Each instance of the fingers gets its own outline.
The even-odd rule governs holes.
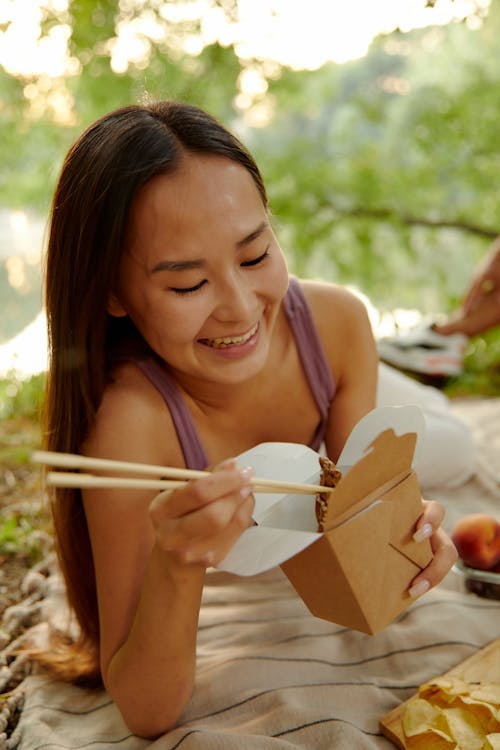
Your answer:
[[[413,538],[417,542],[422,541],[427,538],[431,537],[435,530],[440,526],[443,521],[445,513],[441,504],[434,501],[422,500],[424,512],[423,513],[418,520]]]
[[[206,567],[215,565],[221,561],[228,553],[242,533],[252,524],[252,514],[255,506],[253,495],[249,495],[238,508],[228,523],[221,532],[210,537],[202,537],[191,539],[187,545],[183,545],[180,550],[180,555],[184,562],[201,564]]]
[[[481,285],[482,287],[482,280],[477,278],[471,285],[462,303],[462,307],[464,314],[468,314],[474,310],[477,306],[482,296]]]
[[[471,285],[462,304],[462,308],[465,314],[469,314],[482,304],[485,298],[489,297],[496,288],[496,283],[494,277],[487,273],[486,273],[476,278]]]
[[[423,501],[424,511],[417,524],[413,537],[417,542],[429,538],[433,554],[433,558],[430,564],[413,580],[409,589],[409,593],[412,598],[417,598],[441,582],[456,561],[458,556],[455,546],[449,537],[444,531],[441,526],[444,516],[444,510],[440,504],[433,501]]]
[[[435,586],[442,581],[458,558],[456,549],[451,540],[441,528],[435,532],[431,538],[431,544],[434,555],[432,562],[413,580],[408,592],[412,598],[417,598],[427,591]]]
[[[471,312],[482,303],[484,297],[489,295],[493,292],[498,296],[498,291],[500,287],[500,237],[495,240],[489,253],[478,266],[467,291],[462,307],[466,315]]]
[[[251,469],[239,469],[233,459],[217,466],[210,475],[190,482],[184,487],[174,491],[162,493],[155,497],[150,506],[150,517],[156,532],[157,542],[161,548],[175,554],[181,562],[202,564],[206,566],[216,564],[224,557],[240,535],[252,522],[254,503],[250,482],[253,473]]]
[[[202,478],[191,481],[184,487],[175,491],[168,491],[160,494],[154,499],[150,509],[154,519],[164,517],[177,518],[198,510],[224,495],[229,495],[240,490],[249,485],[252,474],[252,469],[239,469],[234,461],[229,461],[219,466],[214,468],[213,472]],[[168,504],[164,503],[168,497]]]

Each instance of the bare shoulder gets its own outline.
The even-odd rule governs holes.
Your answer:
[[[149,463],[182,461],[181,451],[176,437],[175,428],[169,411],[161,395],[134,364],[125,364],[118,369],[113,379],[106,388],[92,428],[82,448],[83,452],[89,455]]]
[[[371,333],[371,327],[366,306],[360,298],[346,288],[336,284],[326,282],[310,280],[301,280],[301,285],[312,312],[315,324],[321,339],[325,344],[334,339],[346,344],[359,337],[363,338]]]
[[[341,310],[349,311],[353,312],[366,309],[362,300],[351,291],[344,286],[334,283],[316,280],[301,279],[300,284],[312,309],[317,308],[320,310],[323,308],[329,309],[332,305]]]

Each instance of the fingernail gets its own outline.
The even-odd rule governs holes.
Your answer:
[[[248,481],[252,478],[254,474],[254,468],[249,466],[244,468],[240,470],[240,474],[242,478],[244,481]]]
[[[245,485],[245,486],[241,488],[240,493],[241,497],[244,499],[248,497],[252,492],[252,487],[247,485]]]
[[[209,551],[203,556],[202,561],[206,566],[206,567],[210,567],[213,563],[215,558],[215,555],[213,551]]]
[[[430,582],[426,579],[422,579],[415,584],[409,589],[409,593],[411,597],[415,599],[419,597],[429,590],[430,586]]]
[[[419,542],[423,541],[431,536],[433,532],[433,528],[430,523],[426,523],[414,533],[413,537],[414,541]]]

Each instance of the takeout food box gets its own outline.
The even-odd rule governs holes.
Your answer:
[[[389,623],[412,601],[407,591],[411,580],[430,562],[432,555],[429,541],[415,542],[412,537],[416,522],[422,512],[421,494],[417,477],[411,466],[416,436],[412,434],[397,436],[389,428],[373,442],[370,452],[352,467],[330,495],[323,534],[317,541],[283,563],[281,567],[312,613],[318,617],[371,634],[376,633]]]
[[[279,564],[313,615],[370,634],[380,631],[412,602],[407,590],[412,580],[433,558],[429,541],[415,542],[412,537],[422,509],[420,488],[412,463],[418,434],[422,432],[421,417],[410,407],[392,407],[369,414],[367,431],[357,430],[358,441],[370,436],[369,443],[361,448],[361,455],[351,466],[343,467],[340,458],[338,465],[343,477],[329,496],[323,534],[317,531],[314,496],[289,495],[279,498],[268,494],[260,504],[256,495],[255,526],[247,530],[219,567],[243,575],[251,575]],[[245,466],[254,461],[257,475],[319,484],[319,455],[303,445],[268,443],[246,452],[240,458]],[[391,414],[390,408],[406,408],[406,420],[401,412]],[[357,452],[348,444],[347,453],[351,459]],[[401,432],[408,425],[416,430]],[[396,428],[387,426],[396,421]]]

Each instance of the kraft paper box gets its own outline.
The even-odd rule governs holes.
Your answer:
[[[416,447],[424,432],[423,418],[417,407],[387,407],[373,410],[354,429],[337,463],[343,477],[330,495],[324,533],[318,533],[315,511],[315,496],[257,493],[254,515],[256,525],[246,530],[218,568],[240,575],[255,575],[279,564],[313,615],[370,634],[380,631],[413,601],[407,591],[411,580],[430,562],[432,555],[429,540],[418,543],[412,539],[416,521],[422,512],[420,487],[412,464]],[[264,443],[237,457],[240,466],[254,466],[256,476],[295,482],[320,483],[319,454],[304,445],[281,443]]]

